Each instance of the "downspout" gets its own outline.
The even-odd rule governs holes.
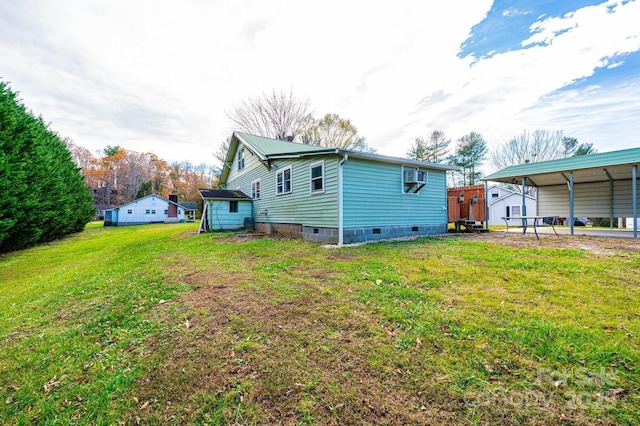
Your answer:
[[[344,152],[343,159],[339,162],[338,173],[338,235],[339,239],[338,241],[338,245],[342,245],[344,242],[344,231],[343,192],[343,167],[344,163],[348,160],[348,154]]]

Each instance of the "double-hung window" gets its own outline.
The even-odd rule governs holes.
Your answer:
[[[317,193],[324,192],[324,162],[318,162],[320,163],[315,163],[311,165],[310,169],[311,189],[311,193]]]
[[[259,179],[254,181],[251,184],[251,195],[252,199],[260,199],[261,197],[261,180]]]
[[[283,194],[290,193],[292,190],[291,165],[277,172],[276,177],[276,194]]]
[[[238,151],[237,156],[237,164],[238,170],[240,170],[244,169],[245,163],[245,150],[246,149],[242,148]]]
[[[521,206],[519,205],[515,205],[513,206],[506,206],[506,217],[517,217],[521,216]]]

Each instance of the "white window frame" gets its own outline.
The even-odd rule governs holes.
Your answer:
[[[149,209],[145,209],[145,214],[147,215],[151,213],[151,210]]]
[[[258,179],[251,182],[251,195],[252,199],[261,199],[261,179]],[[256,190],[257,187],[257,192]]]
[[[244,169],[245,165],[245,148],[243,147],[238,150],[237,157],[237,167],[239,171]]]
[[[509,212],[510,214],[506,216],[508,217],[518,217],[522,216],[522,205],[510,205],[506,206],[509,208]],[[514,214],[514,207],[518,209],[518,214]]]
[[[290,165],[276,172],[276,195],[282,195],[292,193],[292,186],[293,188],[292,181],[293,181],[292,176],[292,166]],[[284,176],[287,169],[289,172],[289,190],[285,192],[285,183]],[[282,191],[279,190],[278,179],[282,175]]]
[[[319,194],[325,192],[325,172],[324,161],[320,161],[311,164],[309,169],[310,183],[310,194]],[[321,174],[319,178],[313,178],[312,170],[319,166],[321,167]],[[322,187],[318,190],[314,189],[314,180],[320,180]]]
[[[128,209],[127,212],[128,215],[133,214],[133,210],[132,209]]]

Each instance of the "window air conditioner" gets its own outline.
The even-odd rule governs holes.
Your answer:
[[[408,170],[404,170],[404,184],[426,184],[427,180],[427,172],[416,169],[412,169]]]

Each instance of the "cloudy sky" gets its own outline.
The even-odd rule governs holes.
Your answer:
[[[242,99],[274,90],[292,91],[296,96],[309,99],[316,117],[332,112],[351,120],[370,145],[385,155],[404,156],[415,137],[425,137],[436,128],[454,140],[473,130],[482,133],[491,148],[526,130],[552,129],[594,144],[600,152],[640,146],[640,1],[556,0],[535,1],[505,0],[394,1],[356,0],[252,0],[232,1],[188,0],[1,0],[0,5],[0,79],[10,84],[27,106],[50,123],[51,129],[94,151],[115,144],[130,150],[154,152],[166,160],[216,163],[212,154],[232,130],[225,112]]]

